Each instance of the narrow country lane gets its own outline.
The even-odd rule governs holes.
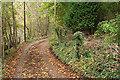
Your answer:
[[[119,0],[113,0],[110,4],[109,1],[101,0],[98,3],[94,0],[91,3],[91,0],[87,1],[80,0],[82,1],[74,0],[42,0],[32,0],[34,1],[26,0],[13,0],[15,1],[7,0],[1,0],[1,15],[0,20],[1,18],[0,29],[0,69],[0,80],[2,79],[5,80],[10,79],[12,80],[23,79],[52,80],[77,80],[100,79],[108,79],[106,80],[113,79],[120,79],[120,33],[119,27],[120,21],[120,8],[119,10],[120,5]]]
[[[22,53],[19,61],[17,65],[17,69],[15,77],[18,78],[80,78],[80,77],[76,75],[78,74],[71,72],[71,70],[67,67],[69,66],[67,66],[60,61],[49,51],[49,46],[48,48],[49,43],[48,39],[44,39],[44,40],[37,42],[34,43],[28,46],[23,53],[23,55]]]

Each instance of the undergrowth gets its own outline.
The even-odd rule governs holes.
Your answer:
[[[71,66],[71,68],[81,75],[85,76],[89,78],[120,78],[119,75],[120,72],[119,67],[120,60],[119,55],[119,47],[117,43],[118,34],[118,27],[117,29],[118,25],[117,24],[114,28],[116,22],[114,20],[110,20],[110,22],[104,21],[106,22],[99,23],[100,28],[99,26],[97,33],[96,31],[96,34],[101,36],[108,33],[108,36],[102,37],[103,38],[102,41],[98,41],[95,45],[91,45],[88,49],[86,46],[88,45],[84,43],[85,41],[82,37],[80,32],[74,33],[79,37],[75,37],[76,39],[69,40],[69,39],[59,41],[59,38],[55,33],[50,36],[50,47],[52,47],[55,55],[64,63]],[[110,30],[107,30],[107,27],[112,27],[108,29]],[[109,37],[109,33],[110,31],[110,35]],[[115,29],[113,30],[112,30],[113,28]],[[101,23],[101,27],[100,25]],[[103,34],[102,32],[103,30]],[[117,42],[115,42],[116,40]],[[110,39],[112,40],[109,40]]]

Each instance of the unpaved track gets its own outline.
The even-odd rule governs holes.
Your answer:
[[[79,78],[79,76],[78,76],[74,73],[73,73],[68,69],[67,69],[65,65],[58,60],[55,56],[51,54],[48,48],[49,48],[48,46],[49,42],[48,39],[43,39],[28,46],[22,54],[19,60],[17,68],[16,75],[15,77],[18,78],[77,78],[75,77]]]
[[[24,63],[26,56],[27,53],[31,47],[42,42],[46,41],[48,39],[43,39],[38,41],[37,41],[29,45],[28,46],[21,55],[17,65],[17,71],[14,73],[16,73],[15,77],[19,78],[23,78],[25,76],[22,75]]]

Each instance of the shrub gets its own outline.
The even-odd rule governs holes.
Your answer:
[[[76,2],[74,3],[69,3],[68,8],[64,16],[63,20],[66,26],[67,27],[68,27],[74,31],[75,32],[81,30],[85,30],[87,27],[89,29],[95,27],[95,23],[97,18],[98,10],[98,3],[92,2],[86,2],[78,3],[80,2]]]
[[[119,25],[118,21],[120,20],[119,15],[118,15],[116,19],[113,19],[108,21],[108,20],[100,22],[99,22],[98,26],[98,30],[96,31],[95,35],[100,36],[105,34],[109,34],[108,35],[106,38],[107,41],[110,42],[118,42],[119,34]]]

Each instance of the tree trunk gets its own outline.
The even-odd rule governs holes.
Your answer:
[[[4,38],[4,26],[3,28],[4,24],[4,21],[2,17],[2,30],[1,28],[2,36],[1,38],[3,39],[1,39],[2,43],[2,57],[3,59],[5,54],[4,51],[5,53],[4,48],[4,41],[5,43]]]
[[[26,19],[25,8],[25,1],[24,3],[24,40],[26,43]]]
[[[55,0],[54,5],[54,27],[56,27],[56,0]]]
[[[94,28],[92,26],[91,31],[92,36],[94,32],[93,30]]]
[[[1,13],[2,15],[1,10],[0,8],[0,58],[2,59],[3,47],[3,43],[2,45],[3,41],[2,30],[2,25],[1,22],[2,24],[2,19],[1,15],[2,17]],[[0,7],[2,7],[2,3],[0,1]]]
[[[2,40],[2,57],[4,60],[5,52],[5,46],[6,38],[5,40],[6,28],[6,21],[5,17],[2,16],[2,38],[1,36]],[[4,12],[4,9],[6,9],[6,3],[4,8],[3,11]],[[1,14],[4,15],[6,13],[3,13]]]
[[[17,31],[15,19],[14,10],[13,1],[12,3],[12,9],[13,21],[13,30],[14,42],[13,40],[14,44],[15,49],[17,45]]]
[[[46,36],[48,34],[48,29],[49,29],[49,15],[47,11],[46,20],[47,20],[47,29],[46,29],[46,33],[45,33]],[[47,10],[48,11],[48,10]]]
[[[26,28],[28,32],[27,39],[30,39],[30,31],[28,27],[26,27]]]
[[[10,20],[9,16],[7,16],[7,22],[9,27],[9,40],[11,47],[13,42],[12,41],[13,36],[12,38],[12,30],[10,22],[8,20]],[[7,13],[7,15],[8,15],[8,14]]]
[[[10,38],[8,37],[7,41],[8,39],[8,46],[7,44],[8,48],[9,53],[10,51],[9,52],[10,48]],[[5,21],[9,21],[7,19],[8,15],[7,17],[7,11],[5,13]],[[5,10],[7,10],[7,6],[6,8],[5,6]],[[7,22],[4,23],[7,24]],[[8,23],[8,25],[9,25],[9,24]],[[9,33],[8,32],[8,34],[9,34]]]

